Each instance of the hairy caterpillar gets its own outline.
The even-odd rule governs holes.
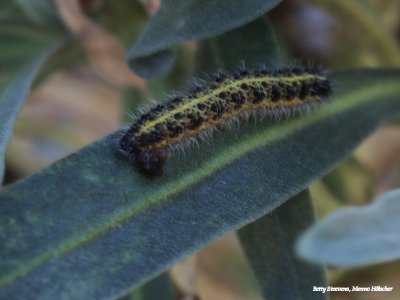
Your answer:
[[[120,150],[129,159],[134,161],[141,172],[148,175],[160,175],[171,146],[177,145],[235,119],[259,112],[280,116],[292,112],[305,110],[323,101],[331,92],[331,85],[327,78],[318,70],[309,70],[297,68],[268,71],[264,69],[238,72],[231,75],[221,74],[206,84],[178,97],[173,97],[165,103],[156,105],[140,116],[127,131],[120,141]]]

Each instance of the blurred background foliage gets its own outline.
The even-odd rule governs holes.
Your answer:
[[[62,45],[46,64],[34,86],[34,90],[19,116],[6,157],[6,184],[13,182],[73,152],[91,142],[118,129],[138,106],[154,99],[162,99],[166,92],[180,88],[193,73],[193,58],[197,48],[196,43],[189,41],[175,47],[179,58],[172,71],[158,80],[146,81],[131,73],[124,63],[125,53],[136,39],[147,21],[159,8],[160,0],[115,1],[107,0],[55,1],[16,1],[0,0],[0,85],[5,85],[16,69],[41,50],[44,43],[61,35],[65,37]],[[285,0],[267,15],[275,31],[283,52],[288,59],[332,69],[356,67],[400,66],[399,44],[400,40],[400,0]],[[341,206],[366,204],[385,190],[400,186],[400,129],[396,121],[377,131],[359,147],[353,156],[342,163],[329,174],[311,186],[311,191],[318,216],[323,217]],[[230,234],[173,267],[170,273],[177,293],[184,299],[261,299],[260,293],[235,235]],[[387,285],[400,287],[400,261],[354,270],[329,270],[330,285],[345,286]],[[333,294],[331,299],[376,299],[377,294],[369,293]],[[379,299],[400,299],[400,288],[393,293],[379,294]],[[126,99],[137,99],[133,104]]]

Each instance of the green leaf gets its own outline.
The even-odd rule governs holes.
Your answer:
[[[34,22],[43,24],[48,25],[55,25],[60,26],[61,24],[60,20],[55,3],[55,1],[41,0],[28,0],[30,1],[22,0],[16,0],[16,3],[22,10],[26,15],[28,17]]]
[[[274,66],[280,63],[280,58],[274,35],[265,18],[259,18],[251,23],[211,39],[208,39],[199,44],[199,50],[197,56],[197,69],[202,72],[206,72],[210,73],[214,72],[219,68],[228,71],[237,71],[239,67],[245,65],[246,68],[250,69],[262,66]]]
[[[6,88],[0,86],[0,166],[0,183],[2,182],[4,170],[4,158],[6,149],[12,134],[12,132],[17,115],[25,102],[30,90],[32,83],[36,76],[41,66],[53,51],[54,47],[45,51],[27,65],[25,67],[12,81]]]
[[[21,42],[26,41],[30,42],[34,41],[39,42],[46,42],[53,41],[57,38],[66,31],[56,28],[52,28],[44,25],[38,24],[33,24],[29,22],[25,21],[5,20],[0,20],[1,27],[0,28],[0,34],[2,39],[6,36],[17,38],[21,38]]]
[[[24,22],[0,22],[0,40],[2,41],[2,45],[0,48],[0,63],[2,67],[0,70],[0,85],[3,85],[7,81],[14,76],[32,60],[46,49],[58,39],[60,32],[37,25]]]
[[[61,32],[45,26],[19,21],[14,21],[0,20],[0,39],[2,42],[0,49],[0,63],[2,67],[0,70],[0,184],[2,181],[4,170],[4,157],[7,146],[11,136],[15,120],[29,93],[32,84],[39,70],[47,60],[62,44],[56,41],[59,39]]]
[[[337,91],[328,103],[315,112],[282,122],[243,122],[239,130],[222,129],[215,133],[212,146],[201,142],[200,147],[188,150],[184,158],[175,154],[168,160],[163,177],[151,178],[141,175],[126,161],[117,155],[119,132],[98,141],[26,179],[6,187],[0,193],[0,298],[25,297],[47,299],[101,299],[115,296],[125,292],[163,272],[175,262],[228,232],[239,228],[270,212],[326,173],[339,161],[349,155],[356,146],[384,120],[400,113],[400,71],[359,70],[338,72],[331,75]]]
[[[141,35],[127,55],[127,61],[134,71],[141,76],[147,78],[152,78],[167,71],[173,63],[175,58],[175,54],[167,48],[186,40],[196,40],[203,39],[215,36],[241,26],[259,17],[279,3],[281,0],[239,0],[234,2],[226,0],[212,1],[214,0],[204,0],[200,2],[195,0],[163,0],[158,12],[153,16]]]
[[[171,300],[176,299],[174,293],[172,283],[170,277],[168,273],[164,273],[150,281],[136,289],[132,293],[127,296],[120,299],[121,300],[156,300],[154,299]]]
[[[24,16],[20,9],[19,8],[15,3],[14,1],[6,1],[2,0],[1,2],[0,0],[0,21],[7,19],[10,19],[23,18]]]
[[[358,267],[398,259],[400,258],[400,235],[399,231],[400,199],[400,189],[396,189],[384,194],[372,203],[368,205],[360,207],[347,207],[336,211],[304,233],[298,242],[297,251],[302,258],[315,263],[346,267]]]
[[[18,72],[19,72],[37,56],[48,48],[62,38],[63,32],[55,30],[53,28],[31,23],[24,21],[14,21],[0,20],[0,39],[2,42],[0,49],[0,63],[1,67],[0,72],[0,89],[4,88],[4,85],[11,82],[13,77],[16,77]]]
[[[312,292],[312,286],[327,286],[323,267],[312,265],[299,261],[295,255],[294,245],[296,240],[301,233],[314,222],[314,215],[309,193],[305,191],[291,199],[276,209],[271,213],[244,227],[238,231],[241,242],[244,249],[257,278],[265,299],[326,299],[326,294]]]

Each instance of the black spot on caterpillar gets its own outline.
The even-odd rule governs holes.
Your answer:
[[[181,96],[173,97],[165,103],[155,105],[137,119],[127,131],[120,141],[120,151],[129,159],[135,162],[140,172],[149,175],[161,175],[163,167],[169,155],[169,149],[193,138],[199,137],[203,133],[211,131],[220,125],[226,124],[241,117],[245,117],[259,112],[279,117],[298,111],[305,111],[322,102],[331,92],[331,85],[328,79],[318,70],[310,70],[298,68],[269,71],[264,69],[249,71],[243,71],[228,75],[222,73],[209,82]]]

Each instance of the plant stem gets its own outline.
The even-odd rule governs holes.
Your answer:
[[[360,28],[364,33],[368,34],[370,39],[383,62],[388,65],[395,66],[400,66],[400,51],[398,46],[395,41],[385,29],[370,15],[366,9],[364,9],[360,3],[356,1],[340,0],[335,0],[329,4],[334,6],[339,15],[344,16],[354,25]]]

